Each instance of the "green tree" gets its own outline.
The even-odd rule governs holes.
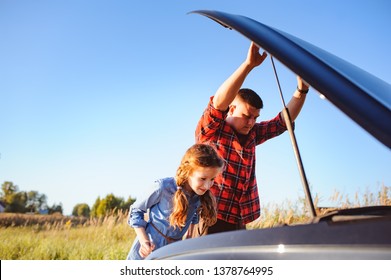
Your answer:
[[[89,217],[90,215],[90,208],[87,203],[82,203],[74,206],[72,213],[73,216],[78,216]]]
[[[26,207],[27,200],[27,196],[26,192],[16,192],[8,197],[6,201],[6,203],[5,212],[18,213],[24,213],[28,211],[28,209]]]
[[[119,211],[126,211],[129,209],[130,205],[134,203],[135,199],[134,199],[129,196],[129,197],[126,202],[122,197],[117,197],[113,194],[108,194],[105,198],[101,199],[102,198],[98,197],[93,206],[91,212],[91,216],[96,217],[101,217],[110,214],[115,214]]]
[[[37,191],[31,191],[27,192],[23,191],[19,191],[18,186],[9,181],[5,181],[2,185],[0,199],[4,202],[6,206],[5,208],[5,212],[19,213],[32,212],[37,213],[41,210],[48,209],[47,203],[47,199],[46,195],[38,193]]]
[[[26,207],[29,211],[30,212],[38,213],[39,211],[40,210],[47,209],[47,199],[46,195],[42,194],[40,194],[36,191],[29,191],[28,193],[27,191],[27,196]]]
[[[54,206],[48,207],[48,214],[52,214],[57,213],[62,214],[63,212],[63,208],[61,203],[57,205],[55,204],[52,205]]]
[[[99,217],[106,216],[104,215],[108,214],[109,210],[107,203],[107,200],[106,199],[102,199],[97,207],[96,212],[96,216]]]
[[[6,198],[15,193],[18,191],[18,187],[11,182],[7,181],[5,181],[2,185],[1,191],[1,196],[5,201],[6,199]]]
[[[99,207],[101,200],[99,196],[98,197],[92,207],[91,212],[90,210],[90,215],[93,217],[98,217],[97,208]]]
[[[26,206],[27,198],[27,194],[24,192],[19,192],[18,190],[18,186],[13,184],[12,182],[6,181],[2,184],[2,189],[1,198],[4,202],[6,204],[5,211],[5,212],[24,213],[27,211]]]
[[[137,200],[135,199],[130,196],[129,196],[127,200],[127,201],[122,204],[121,209],[125,211],[129,210],[130,206]]]

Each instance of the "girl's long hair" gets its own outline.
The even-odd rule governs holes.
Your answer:
[[[188,178],[197,167],[213,167],[222,168],[224,165],[224,160],[219,156],[214,148],[207,144],[195,144],[187,150],[181,161],[180,166],[178,167],[175,179],[176,183],[179,187],[173,198],[173,210],[169,218],[170,225],[174,227],[184,227],[186,222],[188,207],[188,200],[182,188],[187,182]],[[206,226],[210,226],[216,223],[217,219],[216,201],[214,196],[209,189],[200,198],[201,204],[198,211]]]

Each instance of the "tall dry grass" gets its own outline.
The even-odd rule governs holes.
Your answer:
[[[102,218],[72,218],[60,215],[43,216],[37,215],[7,214],[0,214],[0,259],[5,260],[118,260],[125,259],[135,237],[134,230],[127,225],[127,213],[122,212],[117,214],[112,213]],[[290,225],[310,222],[312,218],[308,214],[305,200],[301,198],[295,202],[287,201],[279,205],[275,204],[270,204],[263,207],[261,218],[249,225],[247,229],[276,227],[285,224]],[[363,194],[356,193],[353,199],[336,191],[329,200],[338,208],[348,208],[375,205],[391,205],[391,188],[382,185],[378,193],[367,192]],[[316,195],[314,199],[315,207],[319,204],[320,198]],[[319,213],[326,210],[317,208]]]
[[[247,225],[247,229],[268,228],[284,225],[299,224],[303,224],[311,222],[312,218],[309,214],[307,204],[304,198],[299,198],[299,201],[295,202],[294,203],[288,200],[281,204],[269,204],[263,207],[262,210],[261,217],[255,221]],[[368,190],[362,194],[356,192],[353,199],[348,195],[335,191],[329,199],[330,203],[334,206],[330,207],[318,207],[320,200],[319,195],[315,195],[313,201],[318,215],[322,215],[331,210],[336,209],[343,209],[368,206],[383,205],[391,206],[391,187],[387,187],[383,183],[380,187],[379,191],[374,193]]]
[[[336,203],[338,207],[343,208],[362,207],[366,206],[379,205],[391,205],[391,187],[387,187],[383,183],[380,189],[376,194],[368,190],[362,194],[356,192],[354,198],[352,198],[339,192],[335,189],[334,193],[330,199],[332,202]]]
[[[97,219],[77,219],[60,216],[55,217],[34,215],[15,215],[15,220],[12,226],[1,226],[0,233],[0,259],[5,260],[106,260],[114,260],[125,259],[135,236],[134,232],[126,223],[127,217],[127,213],[120,213],[117,215],[111,215]],[[12,218],[12,214],[0,214],[0,224],[8,223]]]

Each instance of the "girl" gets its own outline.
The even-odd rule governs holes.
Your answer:
[[[144,259],[154,250],[173,242],[181,240],[186,232],[188,232],[187,237],[191,237],[192,225],[199,222],[199,218],[202,218],[206,226],[212,226],[216,221],[216,202],[214,197],[209,190],[213,183],[214,179],[222,169],[225,161],[218,155],[214,148],[206,144],[195,144],[187,150],[177,170],[175,178],[166,178],[156,181],[156,189],[145,200],[137,201],[131,206],[128,224],[134,228],[137,236],[128,255],[127,259],[131,260],[136,259]],[[149,209],[149,219],[147,223],[144,219],[144,215]]]

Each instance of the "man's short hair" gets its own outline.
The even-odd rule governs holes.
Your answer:
[[[250,89],[246,88],[242,88],[241,90],[240,88],[238,95],[242,101],[243,101],[257,109],[262,109],[263,107],[263,102],[260,96],[254,91]]]

